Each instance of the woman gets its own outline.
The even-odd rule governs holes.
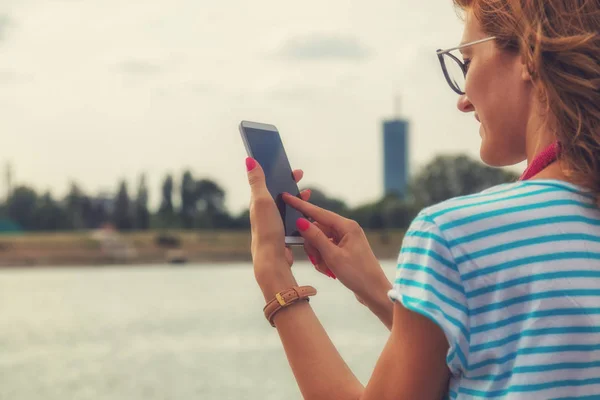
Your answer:
[[[528,160],[528,168],[519,182],[501,185],[475,195],[453,199],[423,210],[410,226],[403,243],[394,286],[387,281],[360,227],[355,223],[289,195],[284,200],[317,222],[300,219],[297,226],[305,239],[308,254],[321,272],[330,271],[392,330],[368,385],[364,388],[342,360],[307,301],[293,301],[299,295],[287,289],[297,286],[290,267],[290,253],[282,246],[284,233],[277,209],[266,188],[262,170],[252,158],[246,161],[251,189],[252,252],[256,279],[269,305],[267,316],[276,327],[302,393],[306,399],[375,399],[508,398],[513,399],[600,398],[600,344],[600,180],[600,3],[596,0],[454,0],[466,13],[463,43],[458,49],[465,60],[461,62],[448,51],[437,51],[450,87],[459,94],[458,107],[461,112],[472,112],[481,125],[481,159],[491,166],[505,166]],[[457,77],[450,74],[451,63],[458,63],[464,74],[464,88]]]

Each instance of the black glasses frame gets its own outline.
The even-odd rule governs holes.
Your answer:
[[[497,39],[493,36],[460,45],[456,47],[444,50],[440,49],[437,50],[436,53],[440,62],[445,78],[447,82],[453,91],[460,95],[465,95],[465,92],[460,89],[453,81],[448,71],[444,57],[446,54],[453,61],[457,63],[461,69],[464,75],[465,79],[467,74],[467,65],[462,61],[449,52],[481,43]]]
[[[466,93],[460,89],[455,83],[452,79],[448,71],[444,57],[445,56],[449,57],[458,64],[462,71],[466,80],[467,69],[465,63],[460,60],[455,56],[449,53],[439,53],[443,50],[438,50],[437,54],[443,71],[444,76],[447,82],[453,91],[460,95],[464,95]]]

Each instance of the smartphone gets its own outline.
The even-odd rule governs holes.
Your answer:
[[[246,121],[242,121],[239,127],[242,138],[248,155],[256,160],[264,170],[267,187],[277,206],[284,225],[286,245],[303,245],[304,241],[296,226],[297,218],[306,218],[302,213],[286,204],[282,198],[282,194],[286,192],[299,197],[299,191],[278,130],[274,125]]]

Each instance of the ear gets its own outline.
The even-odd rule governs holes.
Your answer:
[[[520,60],[521,75],[521,79],[526,82],[532,82],[535,78],[535,71],[531,63],[523,57],[521,57]]]

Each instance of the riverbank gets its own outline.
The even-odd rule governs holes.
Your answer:
[[[122,233],[94,231],[93,232],[39,233],[0,236],[0,267],[8,268],[13,267],[96,266],[116,264],[139,265],[173,263],[213,263],[250,261],[250,235],[248,231],[175,231],[163,232],[153,231]],[[383,232],[378,231],[367,232],[367,236],[377,257],[382,260],[396,259],[400,247],[404,232],[398,231]],[[297,259],[305,259],[302,248],[295,248],[294,252]]]

